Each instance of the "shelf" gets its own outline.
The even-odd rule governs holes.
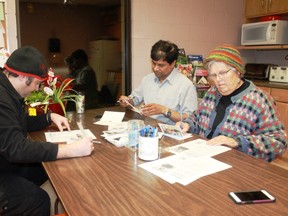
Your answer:
[[[251,45],[249,46],[238,46],[237,48],[240,50],[281,50],[288,49],[288,45],[259,45],[255,46],[257,45],[253,46]]]

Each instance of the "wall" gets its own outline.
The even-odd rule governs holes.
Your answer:
[[[244,12],[244,4],[243,0],[179,0],[132,0],[132,85],[132,89],[136,87],[140,82],[143,76],[151,72],[150,55],[151,46],[160,39],[169,40],[177,44],[181,48],[185,48],[186,54],[201,54],[205,57],[214,47],[223,43],[228,43],[236,45],[240,45],[241,26],[243,22]]]
[[[14,51],[18,46],[17,29],[16,6],[16,0],[14,1],[9,0],[5,0],[6,22],[7,22],[6,29],[7,45],[7,49],[10,53]]]
[[[244,4],[243,0],[176,0],[132,0],[132,88],[135,88],[140,82],[143,76],[151,72],[150,53],[151,46],[160,39],[170,40],[178,44],[179,47],[184,47],[187,54],[203,54],[204,58],[212,48],[222,43],[228,43],[240,45],[240,39],[241,25],[244,20]],[[284,59],[288,51],[280,51],[276,52],[268,51],[263,52],[253,51],[241,51],[246,62],[266,62],[287,65]],[[16,49],[17,45],[16,16],[15,18],[15,1],[6,1],[8,21],[7,29],[8,41],[8,48],[10,52]],[[280,61],[279,63],[273,61]]]
[[[20,33],[22,42],[21,46],[30,45],[37,47],[45,56],[49,61],[50,55],[48,48],[48,39],[56,37],[60,39],[61,46],[60,59],[60,65],[56,66],[65,66],[64,62],[64,58],[71,54],[75,50],[80,48],[88,51],[88,45],[87,41],[92,41],[103,35],[103,26],[100,13],[99,12],[99,8],[95,6],[85,6],[77,5],[77,7],[70,5],[69,6],[61,4],[55,6],[55,4],[33,4],[34,12],[28,12],[27,3],[20,3]],[[36,30],[37,34],[34,34]]]

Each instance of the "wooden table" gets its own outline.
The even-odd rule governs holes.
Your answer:
[[[232,166],[232,168],[201,178],[185,186],[176,183],[171,184],[137,166],[144,162],[139,160],[136,153],[125,147],[117,148],[100,137],[102,131],[107,129],[107,126],[101,126],[93,124],[95,115],[102,114],[105,110],[114,111],[126,111],[122,108],[115,107],[95,110],[86,110],[82,118],[84,128],[89,128],[102,143],[95,145],[95,150],[91,156],[80,158],[59,160],[54,162],[44,162],[44,166],[55,189],[68,214],[72,216],[115,215],[205,215],[288,215],[288,171],[260,160],[250,157],[236,150],[232,150],[213,157]],[[231,191],[257,190],[265,189],[276,197],[276,203],[244,205],[237,205],[226,195]],[[146,124],[155,125],[156,121],[149,118],[144,118],[138,114],[127,110],[124,120],[135,118],[143,118]],[[182,143],[164,136],[161,141],[162,147]],[[29,134],[34,139],[45,140],[44,131]],[[71,116],[72,120],[71,125],[73,129],[78,129],[74,121],[78,118],[75,114]],[[51,126],[45,131],[55,131],[55,127]]]

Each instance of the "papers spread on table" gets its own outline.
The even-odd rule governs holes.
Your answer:
[[[110,124],[107,131],[103,131],[103,133],[101,136],[103,137],[109,142],[113,144],[118,147],[120,147],[128,145],[129,140],[128,135],[128,122],[122,122],[118,123]],[[158,131],[158,138],[161,138],[163,133],[159,133]]]
[[[107,131],[103,131],[103,134],[100,136],[102,136],[108,141],[118,147],[120,147],[124,146],[128,144],[128,123],[126,122],[122,122],[118,123],[110,124]]]
[[[174,125],[170,125],[166,124],[158,123],[162,132],[163,132],[163,135],[168,136],[175,139],[180,140],[186,139],[187,138],[192,137],[192,134],[187,133],[183,134],[181,128],[178,126]]]
[[[100,120],[100,121],[95,122],[94,124],[105,125],[113,125],[113,124],[122,122],[123,119],[125,115],[125,112],[106,111],[105,111],[103,115]]]
[[[72,130],[70,131],[65,131],[59,132],[61,131],[53,132],[45,132],[46,141],[48,142],[57,143],[66,143],[68,144],[73,142],[78,141],[84,138],[84,136],[83,131],[79,130]],[[84,132],[86,137],[90,137],[94,139],[96,139],[96,138],[92,132],[88,129],[84,129]]]
[[[198,139],[193,141],[192,141],[175,146],[170,148],[170,152],[171,152],[176,154],[165,158],[141,164],[139,166],[144,169],[154,174],[171,183],[175,183],[177,182],[183,185],[186,185],[204,176],[218,172],[232,167],[211,157],[217,154],[230,150],[230,148],[222,146],[211,146],[207,145],[205,140]]]

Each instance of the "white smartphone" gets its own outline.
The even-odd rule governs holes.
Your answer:
[[[229,192],[229,197],[237,204],[245,204],[262,203],[268,203],[275,202],[276,200],[272,195],[265,190],[260,190],[258,191],[249,191],[233,192]]]

